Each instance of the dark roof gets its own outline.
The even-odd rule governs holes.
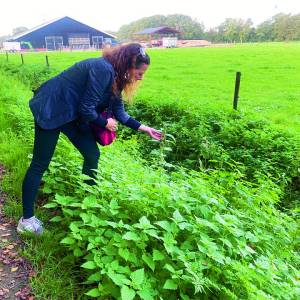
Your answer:
[[[44,23],[26,31],[9,38],[10,41],[19,39],[19,38],[23,37],[28,34],[35,31],[54,23],[61,21],[64,22],[71,22],[79,24],[84,26],[88,29],[100,31],[100,30],[94,28],[80,22],[67,16],[63,17],[61,17]],[[112,38],[116,38],[116,36],[112,35],[101,30],[101,32],[105,33],[106,35],[111,37]]]
[[[142,35],[149,34],[167,34],[176,33],[180,33],[179,31],[173,28],[165,26],[160,26],[162,27],[148,28],[147,28],[139,32],[135,33],[136,34]]]

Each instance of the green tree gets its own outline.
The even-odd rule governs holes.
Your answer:
[[[20,34],[28,30],[28,28],[23,26],[18,27],[14,28],[12,34],[13,32],[13,36],[19,34]]]
[[[165,16],[163,15],[156,15],[149,17],[143,18],[126,25],[123,25],[119,30],[117,34],[118,38],[122,40],[129,40],[135,37],[135,33],[141,31],[146,28],[158,27],[163,26],[167,26],[175,28],[180,31],[180,38],[187,39],[202,39],[204,36],[204,25],[195,20],[188,16],[179,14]]]
[[[5,36],[1,36],[0,39],[0,48],[4,47],[3,46],[3,42],[4,42],[11,37],[8,35],[3,35]]]
[[[257,26],[256,31],[256,36],[257,40],[262,42],[267,41],[272,41],[275,39],[274,32],[274,22],[271,18],[270,20],[265,21]]]

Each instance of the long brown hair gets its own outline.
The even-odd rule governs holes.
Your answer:
[[[136,43],[131,43],[111,48],[105,49],[103,53],[103,57],[111,63],[114,68],[115,72],[115,81],[113,85],[113,91],[115,94],[119,94],[123,93],[127,101],[131,101],[135,91],[138,85],[138,82],[132,78],[129,71],[133,68],[139,68],[143,64],[150,65],[150,57],[145,52],[144,48],[140,44]]]

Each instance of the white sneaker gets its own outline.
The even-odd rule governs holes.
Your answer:
[[[33,234],[39,235],[43,233],[43,223],[38,219],[34,216],[28,219],[23,219],[23,217],[19,220],[17,228],[17,230],[19,233],[30,232],[35,233]]]

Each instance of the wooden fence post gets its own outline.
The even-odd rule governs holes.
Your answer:
[[[21,52],[21,56],[22,66],[24,64],[24,60],[23,55]]]
[[[48,57],[46,54],[46,64],[48,68],[50,67]]]
[[[233,109],[237,110],[239,94],[240,85],[241,73],[242,72],[236,72],[235,90],[234,92]]]

